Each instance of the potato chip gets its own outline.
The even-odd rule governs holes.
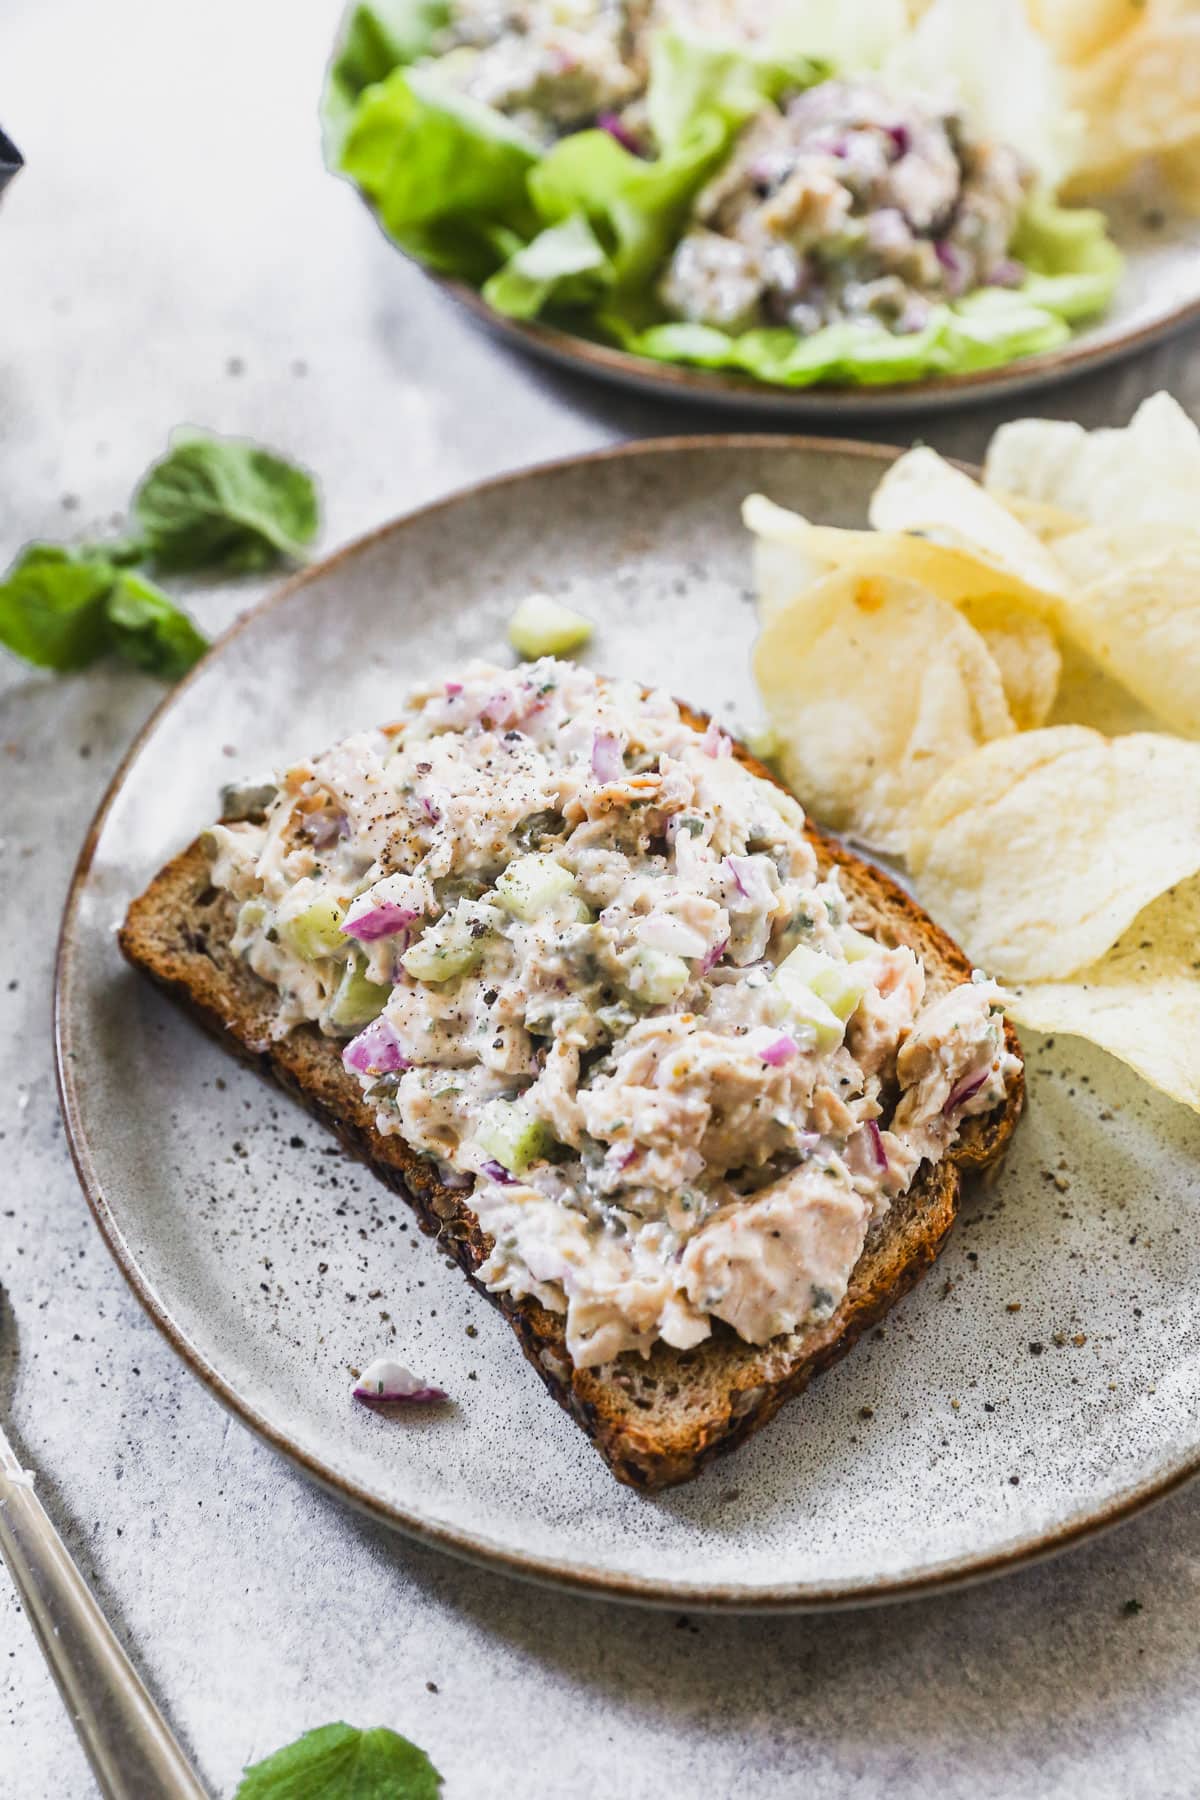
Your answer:
[[[989,493],[930,449],[922,446],[901,456],[885,474],[871,499],[869,521],[876,531],[918,533],[970,555],[991,578],[980,580],[979,591],[994,590],[998,582],[1004,591],[1019,591],[1028,603],[1053,618],[1063,591],[1062,574],[1047,548]],[[1020,485],[1006,484],[1012,492],[1022,492]]]
[[[1074,168],[1069,192],[1081,193],[1121,177],[1135,161],[1187,145],[1196,135],[1200,109],[1200,16],[1194,8],[1160,6],[1143,9],[1143,21],[1073,72],[1068,87],[1069,103],[1089,122]]]
[[[1061,62],[1068,65],[1085,61],[1141,21],[1144,15],[1144,0],[1031,0],[1030,11],[1035,25],[1048,40]]]
[[[980,965],[1001,978],[1024,981],[1061,980],[1104,955],[1140,912],[1168,888],[1200,871],[1200,746],[1150,732],[1109,739],[1085,727],[1058,726],[984,745],[949,769],[925,795],[909,831],[909,859],[922,901]]]
[[[1169,890],[1141,911],[1105,956],[1079,970],[1071,980],[1038,982],[1014,989],[1009,1013],[1017,1023],[1042,1032],[1066,1033],[1088,1039],[1125,1062],[1161,1091],[1200,1112],[1200,880],[1190,879]]]
[[[911,582],[841,570],[823,577],[769,618],[755,648],[754,673],[780,747],[780,764],[790,785],[816,818],[881,851],[902,852],[919,799],[938,775],[980,744],[1014,731],[998,670],[979,634],[944,600]]]
[[[1110,737],[1136,732],[1154,732],[1160,723],[1151,711],[1077,646],[1065,639],[1060,645],[1061,667],[1057,693],[1046,724],[1080,724],[1092,727]]]
[[[1047,503],[992,489],[993,496],[1035,536],[1044,544],[1053,545],[1057,538],[1082,527],[1085,522],[1079,515]]]
[[[1200,532],[1166,534],[1160,527],[1133,526],[1112,528],[1092,527],[1059,540],[1054,551],[1073,582],[1073,592],[1061,616],[1062,629],[1159,719],[1186,737],[1200,737]],[[1200,511],[1200,488],[1195,502]]]
[[[1200,215],[1200,133],[1189,142],[1161,155],[1158,160],[1159,173],[1179,207],[1189,213]]]
[[[1127,428],[1090,431],[1066,421],[1022,420],[999,427],[991,442],[984,465],[984,485],[990,495],[1013,496],[1062,509],[1088,522],[1106,526],[1164,524],[1188,531],[1200,529],[1200,430],[1171,395],[1160,392],[1141,403]]]
[[[1018,732],[1041,726],[1049,715],[1056,696],[1061,668],[1061,655],[1053,632],[1043,620],[1002,595],[987,594],[963,599],[959,610],[983,639],[999,671],[1012,718]]]
[[[955,606],[986,596],[1008,596],[1040,617],[1047,608],[1046,596],[1021,578],[970,552],[913,532],[880,530],[860,531],[818,526],[756,494],[743,504],[743,521],[755,536],[755,576],[761,614],[766,619],[820,576],[838,568],[914,581]],[[1055,517],[1078,529],[1079,521],[1072,516],[1056,512]]]

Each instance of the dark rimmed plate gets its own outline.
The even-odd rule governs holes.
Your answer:
[[[113,933],[130,896],[212,815],[218,785],[393,711],[398,688],[472,653],[502,654],[504,623],[520,594],[536,584],[597,617],[594,661],[615,674],[660,681],[733,724],[750,717],[748,559],[737,506],[754,487],[827,522],[858,524],[889,451],[802,439],[742,437],[634,445],[491,482],[388,526],[296,579],[229,633],[161,706],[118,771],[83,850],[62,923],[56,1017],[62,1107],[80,1178],[107,1243],[148,1311],[192,1369],[253,1429],[330,1489],[411,1534],[510,1571],[594,1593],[689,1608],[804,1608],[887,1600],[1010,1568],[1121,1518],[1200,1467],[1200,1239],[1181,1225],[1200,1196],[1200,1120],[1161,1099],[1100,1053],[1064,1041],[1030,1047],[1030,1110],[999,1182],[970,1204],[937,1269],[872,1338],[728,1462],[689,1487],[652,1499],[618,1487],[581,1434],[545,1395],[504,1322],[404,1219],[392,1196],[337,1154],[307,1117],[235,1064],[120,962]],[[389,1347],[455,1397],[449,1410],[390,1422],[351,1404],[349,1369]]]

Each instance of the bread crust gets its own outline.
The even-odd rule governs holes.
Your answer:
[[[1007,1146],[1024,1103],[1024,1076],[1016,1077],[1001,1108],[967,1120],[952,1151],[937,1166],[923,1165],[911,1187],[871,1231],[840,1307],[827,1322],[753,1347],[718,1322],[710,1339],[686,1352],[658,1342],[647,1359],[628,1352],[605,1366],[577,1369],[567,1353],[563,1314],[483,1288],[477,1272],[492,1247],[469,1204],[470,1191],[446,1188],[432,1164],[395,1135],[383,1135],[355,1077],[342,1067],[341,1045],[308,1024],[272,1040],[276,992],[230,951],[236,909],[229,895],[212,887],[207,856],[199,838],[163,868],[130,907],[118,937],[122,952],[230,1050],[291,1093],[414,1210],[423,1232],[436,1236],[481,1293],[504,1313],[547,1388],[585,1432],[619,1481],[648,1492],[685,1482],[768,1423],[783,1403],[847,1352],[921,1278],[938,1256],[957,1214],[964,1176],[996,1166]],[[822,872],[838,867],[853,923],[891,944],[907,943],[922,958],[932,992],[970,976],[970,963],[958,947],[895,882],[809,822],[806,829]],[[766,780],[776,778],[743,747],[734,746],[740,762]],[[1008,1048],[1021,1054],[1015,1031],[1006,1023]],[[684,708],[689,721],[703,730],[704,718]]]

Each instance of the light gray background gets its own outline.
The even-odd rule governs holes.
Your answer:
[[[93,1228],[63,1144],[51,1069],[49,1014],[54,936],[74,854],[108,776],[161,690],[148,679],[107,669],[65,681],[32,676],[5,659],[0,667],[0,1273],[9,1298],[0,1325],[0,1397],[52,1515],[214,1793],[230,1794],[242,1765],[329,1718],[393,1725],[429,1749],[453,1800],[524,1790],[553,1797],[964,1796],[1194,1796],[1200,1779],[1200,1492],[1188,1490],[1102,1541],[1002,1582],[889,1611],[793,1620],[680,1619],[536,1591],[406,1544],[319,1494],[221,1411],[174,1358],[128,1294]],[[188,8],[155,0],[0,0],[0,117],[30,161],[0,211],[0,558],[28,538],[95,531],[123,506],[136,477],[180,421],[256,436],[286,449],[321,476],[329,548],[388,516],[485,474],[628,436],[721,427],[724,418],[662,408],[541,371],[490,344],[384,245],[350,192],[322,173],[313,115],[337,8],[328,0],[214,0]],[[93,1789],[26,1624],[0,1576],[0,1793],[8,1800],[75,1800]],[[1049,396],[1040,411],[1122,422],[1141,395],[1165,385],[1200,412],[1194,338]],[[974,457],[1002,414],[982,412],[917,428],[943,450]],[[196,595],[195,610],[215,630],[258,595],[247,585]]]

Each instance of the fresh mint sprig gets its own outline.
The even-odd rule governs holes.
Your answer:
[[[264,570],[283,560],[300,560],[317,534],[319,519],[316,489],[309,474],[259,446],[239,440],[194,436],[181,439],[145,476],[132,500],[137,536],[77,546],[35,543],[24,548],[0,583],[0,643],[33,665],[62,672],[84,668],[108,652],[169,681],[183,675],[204,651],[207,640],[186,612],[160,587],[133,569],[148,564],[165,572],[229,574]]]
[[[443,1780],[423,1751],[402,1736],[384,1727],[362,1730],[339,1721],[311,1730],[293,1743],[247,1768],[234,1800],[438,1800]]]

